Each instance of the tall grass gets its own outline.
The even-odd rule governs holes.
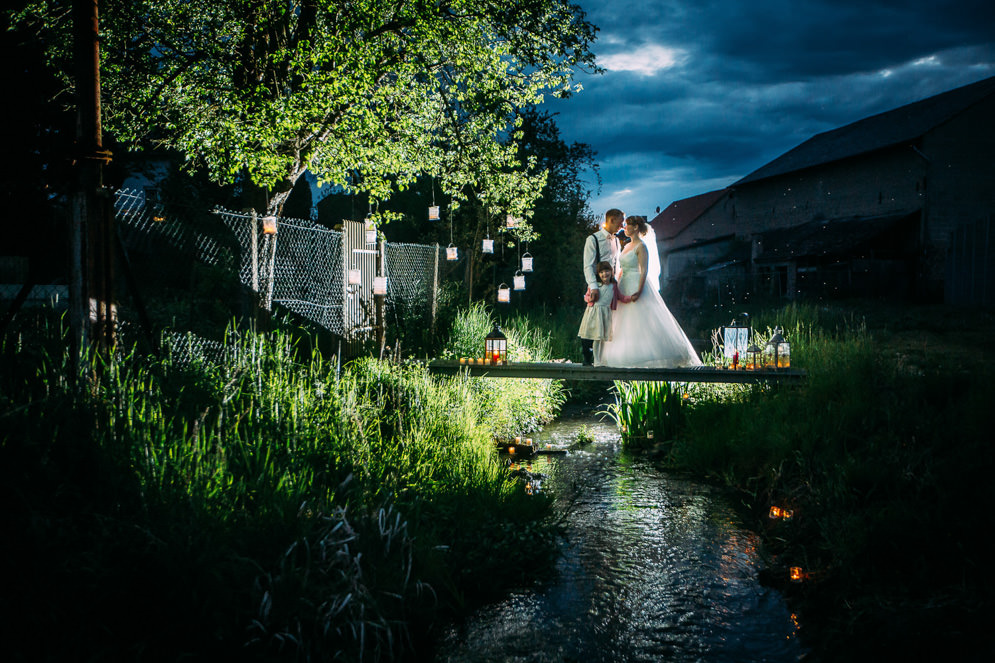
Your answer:
[[[691,390],[685,426],[662,458],[669,467],[722,482],[737,490],[759,530],[765,531],[770,570],[765,576],[796,597],[803,625],[818,659],[909,657],[965,659],[992,648],[980,634],[993,615],[991,599],[995,585],[985,570],[989,553],[982,541],[995,502],[988,488],[995,461],[988,433],[988,414],[995,395],[991,362],[957,363],[959,352],[953,333],[914,356],[893,343],[893,328],[870,329],[862,317],[811,307],[790,307],[772,317],[783,323],[792,345],[792,365],[806,369],[808,378],[802,386],[735,387],[699,386]],[[793,509],[794,517],[786,521],[766,517],[771,504]],[[801,566],[808,576],[800,585],[786,583],[788,566]]]
[[[526,545],[541,558],[555,535],[546,498],[525,495],[500,466],[493,451],[493,425],[510,429],[532,425],[523,405],[497,407],[469,378],[433,379],[420,364],[400,365],[365,358],[346,366],[341,374],[318,354],[302,356],[289,333],[227,333],[221,358],[209,360],[174,344],[161,360],[126,351],[88,364],[89,381],[74,382],[63,328],[46,323],[7,334],[0,346],[0,480],[7,509],[3,519],[17,573],[5,594],[19,615],[8,624],[13,630],[49,636],[23,639],[23,654],[32,658],[118,660],[153,651],[163,659],[198,658],[389,660],[418,648],[420,637],[437,617],[514,579],[498,572]]]
[[[561,382],[547,379],[507,379],[471,378],[469,383],[480,403],[482,422],[497,435],[505,437],[535,431],[557,415],[565,399],[565,393]],[[477,303],[460,311],[455,317],[449,342],[443,352],[444,357],[476,357],[482,354],[485,336],[491,332],[496,321],[485,304]],[[542,362],[551,360],[550,331],[532,319],[519,317],[509,320],[501,327],[508,341],[508,359],[512,362]]]

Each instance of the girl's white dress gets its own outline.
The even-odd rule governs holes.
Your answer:
[[[603,344],[599,365],[633,368],[666,368],[698,366],[702,363],[685,333],[667,307],[654,284],[648,279],[636,303],[619,303],[613,317],[611,341]],[[635,249],[622,253],[620,260],[621,272],[619,288],[623,295],[632,295],[638,289],[640,279],[638,259]],[[647,250],[656,250],[655,240],[651,246]]]
[[[599,299],[592,305],[588,305],[585,309],[578,334],[579,338],[600,341],[610,341],[612,337],[612,313],[611,306],[615,284],[611,283],[608,284],[599,284]]]

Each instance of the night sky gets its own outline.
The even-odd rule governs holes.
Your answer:
[[[604,75],[581,74],[577,79],[585,89],[568,100],[547,102],[546,108],[556,113],[563,140],[589,143],[596,151],[604,185],[591,199],[591,211],[600,216],[610,206],[651,217],[675,200],[725,187],[813,135],[945,91],[995,75],[995,3],[991,0],[819,0],[578,0],[590,20],[601,29],[594,47]]]

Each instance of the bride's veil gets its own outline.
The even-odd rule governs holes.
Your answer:
[[[653,291],[659,292],[660,286],[661,266],[655,232],[651,225],[647,221],[646,226],[648,231],[641,238],[646,247],[648,255],[646,283],[652,287]]]

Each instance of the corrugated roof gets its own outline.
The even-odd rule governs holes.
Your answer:
[[[972,84],[860,120],[840,128],[816,135],[736,182],[733,187],[893,146],[912,142],[995,92],[995,76]]]
[[[658,240],[672,239],[719,200],[728,190],[722,189],[702,194],[674,202],[650,221]]]

